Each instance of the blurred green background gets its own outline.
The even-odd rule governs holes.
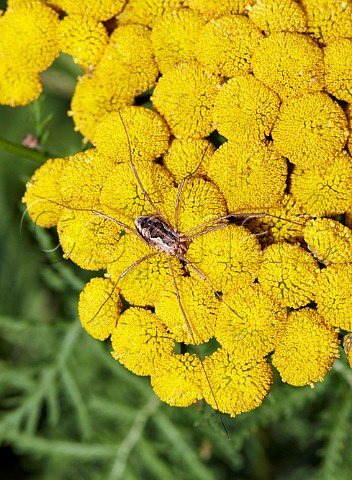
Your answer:
[[[72,478],[89,480],[148,479],[244,479],[259,480],[350,479],[352,470],[352,373],[345,361],[339,360],[323,382],[314,388],[295,388],[281,383],[277,377],[273,390],[260,408],[232,419],[223,416],[230,438],[226,437],[217,416],[207,405],[197,405],[184,409],[173,408],[161,403],[153,393],[148,379],[134,376],[111,358],[109,342],[102,343],[89,337],[81,327],[77,315],[78,294],[90,276],[61,258],[60,251],[45,253],[57,245],[56,233],[39,229],[25,215],[21,199],[26,183],[40,163],[25,156],[9,152],[10,142],[20,145],[28,133],[40,137],[46,154],[56,157],[72,154],[84,148],[80,135],[73,132],[73,123],[66,115],[79,70],[68,57],[62,55],[43,76],[45,93],[39,100],[20,108],[0,107],[0,244],[1,266],[0,311],[0,449],[1,478],[57,480]]]

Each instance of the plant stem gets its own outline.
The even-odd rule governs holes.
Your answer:
[[[25,147],[4,139],[0,138],[0,149],[21,157],[29,159],[41,164],[45,162],[49,157],[47,153]]]

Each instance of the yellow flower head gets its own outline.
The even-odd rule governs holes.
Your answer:
[[[246,13],[246,9],[256,1],[254,0],[190,0],[186,0],[184,2],[187,6],[203,15],[208,20],[212,18],[217,17],[228,14],[242,14]]]
[[[84,69],[89,70],[98,63],[102,56],[109,40],[107,31],[102,23],[92,17],[85,15],[72,14],[64,17],[59,26],[60,43],[60,47],[63,52],[72,55],[75,63],[80,64]]]
[[[224,195],[230,212],[248,212],[260,211],[277,205],[283,197],[286,186],[287,168],[286,161],[261,141],[233,142],[225,142],[216,152],[211,159],[208,171],[209,178],[216,183]]]
[[[229,140],[239,142],[253,140],[264,140],[270,133],[279,111],[280,100],[277,95],[262,83],[252,76],[248,75],[231,78],[226,84],[223,84],[215,99],[214,106],[214,127],[224,136]]]
[[[231,354],[222,347],[205,359],[203,363],[207,373],[209,381],[208,383],[203,375],[203,393],[205,401],[222,412],[228,414],[232,417],[241,413],[252,410],[260,406],[270,390],[273,382],[273,373],[266,359],[256,361],[246,362],[235,353]],[[209,382],[212,388],[210,389]]]
[[[314,294],[319,267],[313,256],[297,245],[292,245],[282,242],[269,246],[264,253],[263,258],[258,277],[259,282],[263,289],[267,294],[280,301],[288,307],[297,308],[305,305],[314,299]]]
[[[165,165],[168,169],[175,177],[177,182],[179,182],[184,178],[192,174],[201,175],[205,175],[207,171],[210,160],[215,150],[214,146],[208,141],[204,139],[194,139],[190,138],[180,139],[175,138],[172,142],[166,154],[163,159]]]
[[[195,238],[190,245],[187,253],[187,257],[206,277],[217,290],[223,292],[228,292],[241,287],[246,283],[252,283],[256,277],[262,257],[259,243],[256,237],[251,234],[246,228],[234,225],[229,225],[228,227],[210,232],[204,235]]]
[[[352,334],[350,333],[349,333],[343,337],[343,344],[344,350],[349,362],[351,369],[352,367]]]
[[[71,14],[84,15],[88,17],[94,18],[100,21],[104,21],[108,20],[116,15],[120,13],[125,3],[125,0],[79,0],[81,1],[73,0],[59,0],[60,4],[62,8],[66,13]]]
[[[85,287],[80,295],[78,307],[80,320],[82,325],[89,334],[95,338],[100,340],[104,340],[110,336],[116,325],[122,309],[122,303],[119,297],[119,290],[115,287],[113,283],[108,280],[101,278],[93,278]]]
[[[298,98],[293,98],[284,103],[281,107],[278,119],[272,131],[275,149],[289,159],[292,163],[305,166],[309,164],[325,163],[334,155],[341,152],[346,142],[348,134],[348,126],[346,116],[340,105],[324,93],[319,92],[312,94],[305,94]]]
[[[338,264],[331,265],[321,271],[316,290],[316,301],[318,311],[330,325],[349,331],[352,331],[352,298],[351,294],[352,276],[352,264]]]
[[[338,38],[338,39],[328,44],[324,49],[325,74],[326,86],[327,91],[338,99],[348,102],[352,101],[351,85],[352,79],[352,40],[349,38]]]
[[[318,381],[322,381],[325,375],[331,368],[335,360],[339,355],[338,347],[339,343],[337,332],[332,327],[325,324],[323,318],[316,311],[306,308],[301,310],[289,313],[288,320],[285,336],[277,347],[272,358],[273,364],[279,372],[283,381],[296,386],[311,385]]]
[[[162,322],[157,316],[148,310],[134,307],[128,309],[120,315],[116,326],[112,333],[111,338],[113,351],[112,356],[135,374],[144,376],[151,375],[155,372],[155,364],[158,360],[168,355],[172,355],[174,347],[174,342],[171,336]]]
[[[9,66],[7,63],[0,63],[0,104],[8,105],[12,107],[25,105],[38,98],[42,91],[42,86],[39,74],[36,72],[30,72],[22,71],[16,67]]]
[[[227,351],[235,354],[238,358],[250,362],[261,359],[273,350],[280,340],[284,332],[286,323],[287,313],[282,302],[272,299],[266,293],[262,287],[256,284],[251,286],[247,285],[241,288],[235,290],[226,296],[226,303],[222,302],[219,309],[217,320],[215,335],[216,339]]]
[[[155,363],[155,368],[154,372],[151,376],[151,384],[154,391],[161,400],[172,406],[185,407],[194,403],[202,398],[201,384],[201,380],[204,375],[199,358],[195,355],[186,353],[181,355],[165,355],[159,358]]]
[[[259,47],[255,50],[252,61],[254,75],[266,85],[278,94],[282,100],[321,90],[324,88],[324,72],[323,53],[316,43],[309,37],[303,34],[295,33],[275,33],[264,39],[260,42]]]
[[[308,21],[308,30],[312,36],[316,38],[321,43],[328,43],[340,37],[350,37],[352,29],[352,6],[350,0],[339,1],[333,0],[301,0],[302,5],[306,13]]]
[[[261,32],[257,28],[247,17],[240,15],[229,15],[214,19],[209,21],[200,33],[198,43],[195,48],[197,52],[197,58],[205,67],[209,72],[230,77],[238,75],[249,74],[251,67],[251,60],[253,53],[256,49],[262,36]]]
[[[293,196],[304,206],[305,210],[313,216],[331,216],[343,213],[352,209],[352,162],[351,158],[345,151],[340,154],[330,157],[330,164],[303,167],[299,166],[295,167],[291,176],[291,185],[290,190]]]
[[[144,160],[153,160],[157,158],[167,151],[169,143],[169,131],[167,125],[161,116],[155,112],[145,108],[133,106],[121,109],[120,112],[113,112],[106,115],[98,125],[94,138],[94,143],[100,153],[116,163],[129,162],[131,154],[133,161]]]
[[[352,232],[349,228],[334,220],[325,218],[321,219],[311,220],[304,229],[304,239],[306,242],[308,247],[319,261],[327,265],[333,263],[337,263],[352,262]]]
[[[184,62],[166,72],[158,81],[151,99],[156,110],[163,115],[169,125],[172,132],[176,137],[191,137],[195,138],[204,137],[210,134],[213,129],[212,120],[214,97],[219,87],[220,78],[204,70],[202,66],[196,62]]]
[[[254,3],[254,5],[248,7],[248,15],[250,19],[257,27],[268,35],[274,33],[285,31],[286,32],[306,32],[307,28],[307,22],[305,13],[301,6],[293,0],[261,0]]]
[[[195,60],[196,56],[194,46],[198,39],[201,29],[205,24],[205,20],[198,14],[188,9],[181,9],[168,12],[157,22],[153,28],[151,36],[156,60],[160,71],[164,73],[181,61],[184,60]]]
[[[169,290],[164,289],[156,302],[155,307],[155,312],[163,321],[177,342],[182,342],[188,344],[198,344],[207,342],[214,336],[216,316],[219,306],[219,300],[215,297],[214,293],[204,281],[198,277],[181,277],[178,282],[178,286],[181,303],[185,311],[189,324],[187,324],[180,308],[174,286]]]
[[[152,28],[157,25],[163,15],[169,12],[172,12],[182,7],[183,0],[150,0],[146,1],[134,0],[128,0],[123,10],[118,17],[119,24],[127,24],[131,23],[140,24]]]

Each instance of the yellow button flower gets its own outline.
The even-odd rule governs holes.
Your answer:
[[[91,70],[100,60],[108,43],[109,39],[107,31],[102,23],[92,17],[85,15],[76,15],[68,15],[61,20],[59,28],[60,46],[62,51],[73,56],[74,62],[79,64],[86,70]]]
[[[283,381],[296,386],[311,385],[318,381],[322,381],[327,372],[331,369],[334,361],[339,355],[338,347],[339,343],[337,332],[332,327],[325,324],[322,316],[312,309],[306,308],[289,314],[286,332],[282,341],[276,349],[272,358],[273,364],[278,370]]]
[[[232,354],[221,348],[205,359],[203,363],[208,375],[209,383],[203,375],[203,393],[205,401],[222,412],[228,414],[232,417],[241,413],[252,410],[260,406],[270,390],[273,382],[273,373],[269,364],[265,359],[257,361],[246,362],[234,353]]]
[[[323,219],[310,220],[304,229],[304,237],[308,247],[319,261],[327,265],[333,263],[337,263],[352,262],[352,232],[349,228],[334,220],[325,218]]]
[[[297,33],[287,33],[275,33],[263,39],[254,53],[252,61],[253,72],[256,77],[271,89],[277,93],[282,100],[321,90],[324,88],[324,71],[323,52],[315,42],[309,37],[305,35]]]
[[[111,18],[120,13],[125,3],[125,0],[82,0],[78,1],[76,0],[59,0],[60,6],[66,13],[71,14],[85,15],[88,17],[94,18],[101,21],[105,21]]]
[[[200,34],[198,43],[195,48],[197,53],[197,59],[209,72],[229,77],[248,74],[251,69],[251,60],[253,53],[258,46],[259,42],[262,37],[260,30],[246,17],[241,15],[228,15],[209,21]]]
[[[184,0],[150,0],[146,1],[134,0],[128,0],[122,12],[118,16],[118,21],[120,25],[134,23],[144,25],[151,28],[158,23],[163,15],[170,12],[170,13],[181,8]]]
[[[352,298],[351,294],[352,276],[352,264],[338,264],[331,265],[321,271],[316,290],[316,301],[318,311],[330,325],[349,331],[352,331]]]
[[[334,155],[340,153],[346,142],[348,134],[348,126],[346,116],[340,105],[324,93],[319,92],[312,94],[305,94],[298,98],[293,98],[284,103],[281,107],[278,119],[273,129],[272,134],[275,149],[289,159],[292,163],[304,166],[327,162]]]
[[[12,107],[25,105],[38,98],[42,91],[42,86],[39,74],[36,72],[31,72],[21,71],[18,66],[14,67],[5,62],[0,64],[0,104],[8,105]]]
[[[330,43],[324,48],[325,74],[326,85],[327,91],[338,99],[348,102],[352,101],[351,85],[352,79],[352,40],[347,38],[338,38],[338,39]]]
[[[181,355],[162,355],[155,363],[155,370],[151,377],[151,384],[154,391],[161,400],[172,406],[185,407],[194,403],[202,398],[202,392],[200,387],[202,375],[204,375],[199,358],[188,353]]]
[[[264,140],[270,133],[279,111],[280,100],[276,94],[259,81],[252,76],[245,77],[239,76],[231,79],[223,85],[216,96],[214,104],[214,127],[218,130],[220,134],[233,141]]]
[[[194,46],[198,39],[201,29],[205,24],[205,20],[198,14],[188,9],[181,9],[168,12],[157,22],[153,28],[151,36],[156,60],[160,71],[164,73],[181,61],[184,60],[195,60],[196,56]]]
[[[330,164],[323,165],[295,167],[291,176],[291,185],[290,190],[293,196],[304,206],[305,210],[313,216],[331,216],[343,213],[352,209],[352,161],[350,156],[345,151],[338,155],[330,157]]]
[[[258,278],[259,282],[263,289],[267,294],[280,301],[288,307],[297,308],[306,305],[314,299],[314,294],[317,278],[319,271],[319,265],[309,253],[299,246],[281,242],[276,244],[270,245],[265,251],[263,255],[263,261],[260,267]]]
[[[242,14],[246,13],[246,9],[256,1],[254,0],[223,0],[220,2],[217,0],[186,0],[184,3],[192,9],[202,14],[206,19],[210,19],[216,17],[228,14]]]
[[[171,69],[162,76],[158,81],[151,99],[156,110],[163,115],[169,125],[172,132],[176,137],[191,137],[195,138],[204,137],[210,134],[213,129],[212,120],[212,113],[214,102],[214,97],[219,87],[220,78],[204,70],[202,66],[196,62],[185,62]]]
[[[258,211],[262,212],[266,209],[277,205],[283,197],[286,186],[287,170],[286,160],[260,141],[234,142],[225,142],[216,152],[211,159],[208,171],[208,177],[218,185],[227,202],[229,211],[234,212],[248,213]]]
[[[119,297],[119,291],[111,281],[101,278],[93,278],[85,287],[80,295],[78,307],[80,320],[82,325],[89,334],[95,338],[101,340],[108,338],[116,326],[120,314],[122,310],[122,303]]]
[[[118,322],[112,333],[111,338],[113,351],[112,356],[135,374],[145,376],[154,374],[155,368],[155,364],[159,358],[163,358],[167,355],[172,355],[174,347],[174,342],[171,336],[162,322],[156,315],[149,311],[142,308],[129,308],[119,317]]]
[[[237,357],[250,363],[263,357],[270,353],[280,341],[285,329],[287,313],[283,303],[270,297],[261,286],[257,285],[247,285],[231,292],[224,297],[225,302],[221,302],[217,318],[215,336],[219,343],[229,352],[233,352]]]
[[[260,30],[264,31],[267,35],[283,31],[288,32],[306,32],[307,28],[307,22],[305,13],[301,6],[293,0],[261,0],[254,3],[254,5],[248,7],[248,15],[250,19]]]

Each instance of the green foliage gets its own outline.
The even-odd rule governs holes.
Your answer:
[[[234,419],[223,418],[230,437],[228,441],[217,415],[205,405],[201,404],[185,409],[172,408],[160,402],[153,393],[148,380],[131,374],[110,356],[110,345],[92,339],[82,330],[77,317],[77,299],[89,275],[63,259],[55,248],[57,240],[52,232],[35,229],[25,216],[20,229],[23,207],[20,202],[25,183],[38,165],[35,160],[0,151],[0,253],[1,257],[0,330],[0,443],[14,450],[24,475],[41,480],[87,479],[98,480],[176,479],[203,480],[241,479],[262,480],[312,480],[348,479],[352,470],[352,458],[349,453],[352,436],[351,370],[341,359],[323,382],[314,388],[295,388],[281,383],[277,377],[272,391],[261,407]],[[38,136],[44,145],[44,151],[56,156],[74,153],[82,148],[80,136],[73,133],[72,123],[65,115],[69,107],[70,87],[75,69],[64,56],[49,72],[48,76],[62,75],[65,87],[55,94],[48,92],[45,98],[24,108],[0,107],[0,129],[2,138],[18,145],[28,133]]]

